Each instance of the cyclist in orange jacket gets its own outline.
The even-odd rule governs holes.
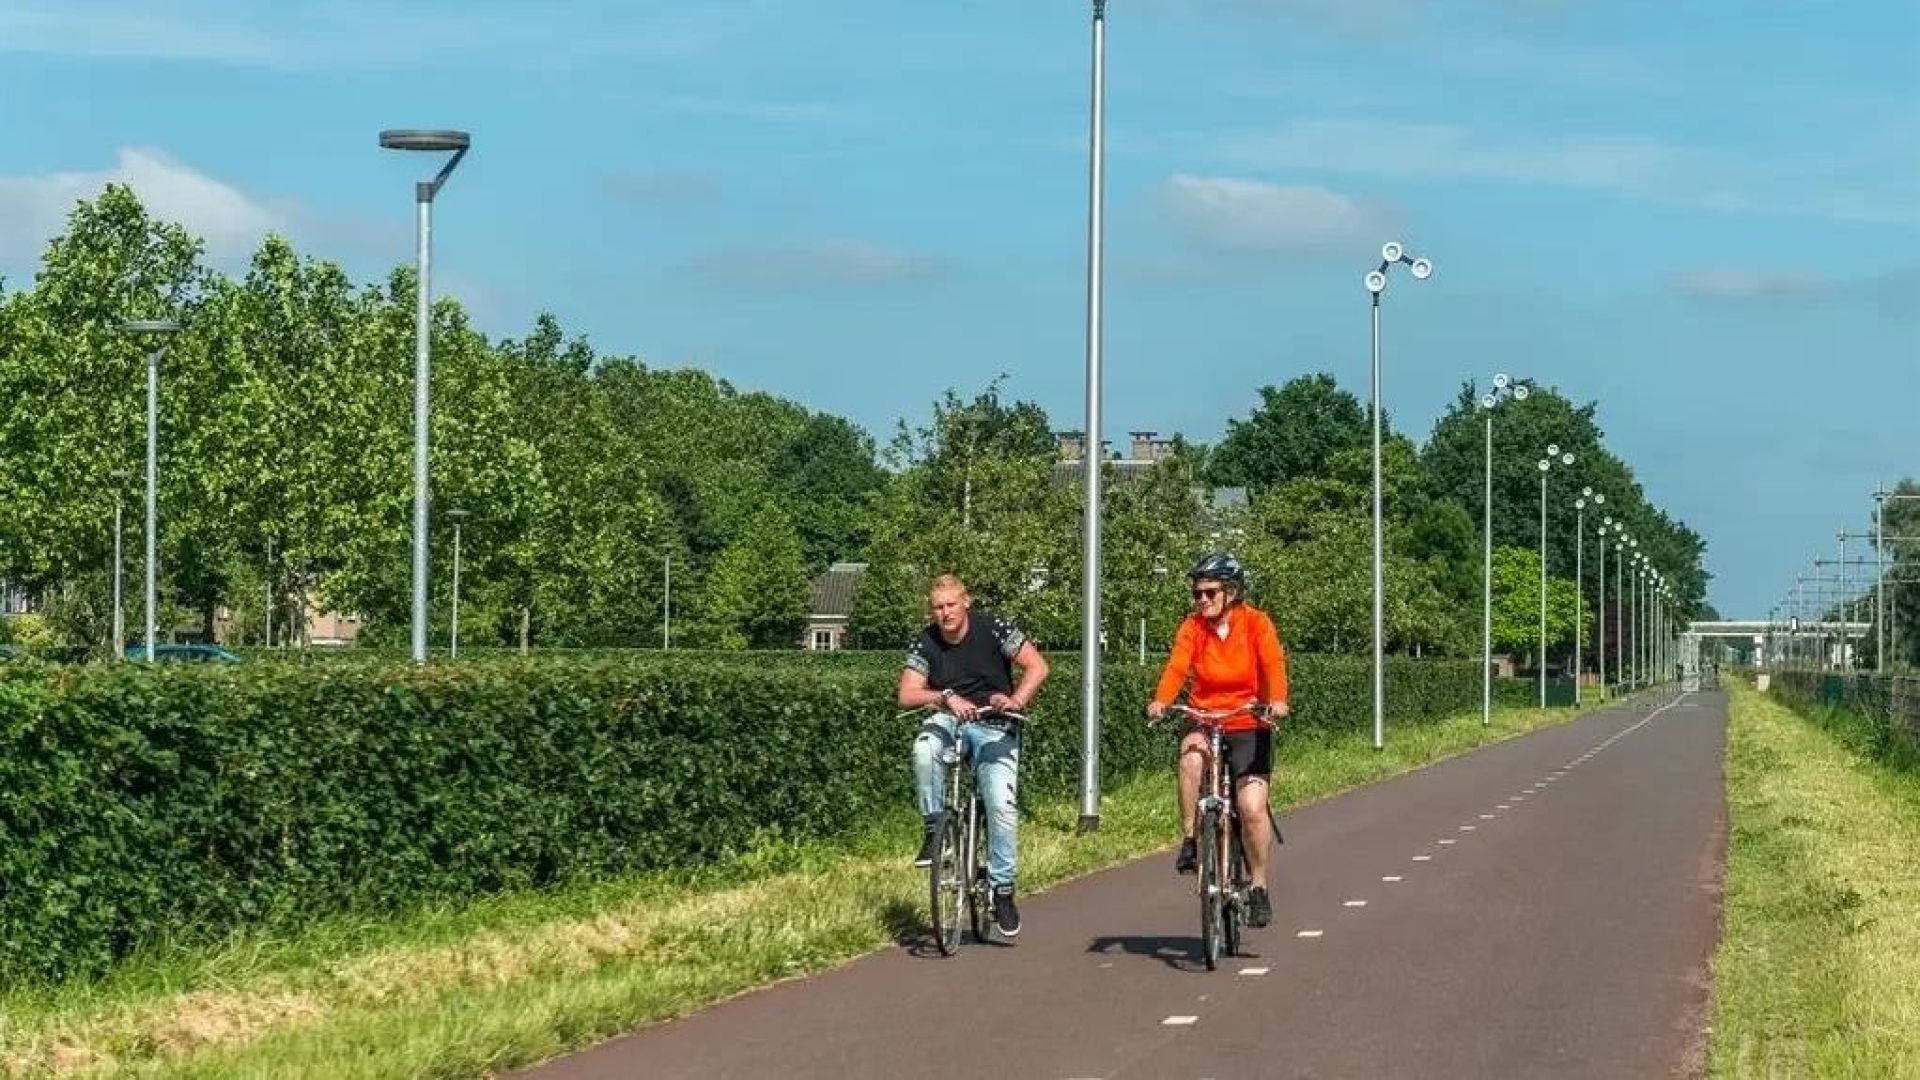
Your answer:
[[[1215,553],[1202,558],[1189,573],[1194,612],[1180,624],[1170,657],[1146,712],[1157,720],[1188,683],[1189,704],[1206,711],[1243,708],[1254,702],[1265,703],[1273,720],[1288,714],[1288,686],[1285,650],[1271,617],[1245,601],[1246,575],[1239,561],[1229,553]],[[1271,923],[1272,911],[1266,876],[1272,835],[1268,798],[1272,761],[1272,730],[1248,711],[1228,719],[1223,725],[1251,884],[1248,905],[1248,925],[1261,928]],[[1206,772],[1208,744],[1205,734],[1189,726],[1182,734],[1178,779],[1183,838],[1175,864],[1179,874],[1196,872],[1195,828],[1199,787]]]

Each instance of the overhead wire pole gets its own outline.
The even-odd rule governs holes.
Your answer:
[[[1363,279],[1370,296],[1371,320],[1372,451],[1373,594],[1372,598],[1373,660],[1372,672],[1373,692],[1374,748],[1380,751],[1384,746],[1384,586],[1383,489],[1381,455],[1382,429],[1380,342],[1380,297],[1387,283],[1387,271],[1396,263],[1405,263],[1418,281],[1428,278],[1434,269],[1428,260],[1411,257],[1400,242],[1389,242],[1382,247],[1382,261],[1376,269],[1368,272]]]
[[[1083,454],[1084,516],[1082,655],[1082,758],[1080,832],[1096,831],[1100,816],[1100,701],[1101,697],[1100,608],[1102,529],[1101,475],[1102,469],[1101,407],[1102,391],[1105,69],[1105,0],[1093,0],[1090,140],[1085,412],[1087,440]]]

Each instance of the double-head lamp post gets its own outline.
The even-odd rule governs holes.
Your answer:
[[[1525,380],[1515,380],[1504,372],[1493,376],[1492,390],[1481,399],[1485,420],[1484,485],[1483,512],[1483,727],[1490,724],[1491,702],[1491,562],[1492,536],[1491,511],[1493,500],[1492,475],[1492,445],[1494,411],[1507,400],[1524,401],[1530,394],[1530,388]]]
[[[381,148],[452,154],[433,179],[416,183],[417,225],[416,336],[414,415],[414,495],[411,657],[416,666],[426,663],[428,635],[429,432],[431,345],[431,208],[435,196],[470,148],[470,135],[462,130],[383,130],[378,137]]]
[[[1546,701],[1548,555],[1547,550],[1547,478],[1554,467],[1569,467],[1576,461],[1572,452],[1563,452],[1557,444],[1549,444],[1546,455],[1537,463],[1540,479],[1540,553],[1539,636],[1538,671],[1539,706],[1545,709]]]
[[[1364,276],[1364,284],[1370,296],[1371,318],[1372,486],[1373,563],[1373,695],[1374,749],[1384,748],[1384,584],[1383,495],[1381,453],[1382,431],[1380,343],[1380,300],[1388,281],[1388,272],[1394,265],[1405,264],[1416,281],[1431,277],[1434,268],[1429,260],[1412,257],[1398,241],[1383,245],[1380,264]]]

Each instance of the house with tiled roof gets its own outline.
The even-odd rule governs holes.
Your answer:
[[[835,562],[813,581],[810,593],[807,625],[799,642],[800,647],[813,651],[833,651],[846,648],[855,595],[860,580],[869,564],[861,562]]]

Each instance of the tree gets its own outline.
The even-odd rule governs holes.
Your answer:
[[[1540,563],[1538,553],[1525,548],[1496,547],[1493,557],[1493,607],[1492,634],[1495,650],[1529,656],[1537,655],[1540,639]],[[1585,626],[1591,615],[1570,579],[1548,578],[1547,645],[1550,651],[1573,644],[1576,624]]]
[[[1371,446],[1367,412],[1356,397],[1339,388],[1332,375],[1320,373],[1294,378],[1279,388],[1261,387],[1261,402],[1245,420],[1230,420],[1226,436],[1208,457],[1209,480],[1219,486],[1244,486],[1254,490],[1267,490],[1286,482],[1323,475],[1328,459],[1342,451]]]

